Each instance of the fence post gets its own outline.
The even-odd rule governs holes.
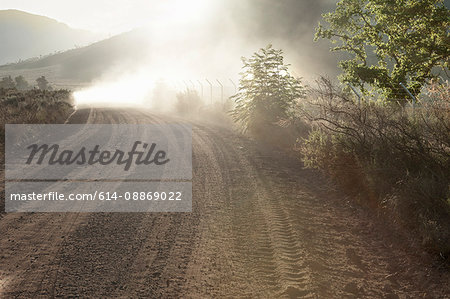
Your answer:
[[[212,105],[213,99],[213,86],[211,82],[207,79],[205,79],[208,83],[210,86],[210,99]]]
[[[405,90],[412,99],[412,103],[413,113],[415,110],[416,97],[408,90],[404,84],[400,82],[401,83],[399,83],[401,87]]]
[[[184,84],[186,88],[186,91],[189,91],[189,89],[188,85],[185,80],[182,80],[182,81]]]
[[[222,83],[217,79],[216,80],[219,84],[221,88],[221,101],[223,104],[224,100],[224,88]]]
[[[193,80],[189,80],[190,84],[191,83],[193,90],[194,91],[196,91],[195,84],[191,81]]]
[[[233,80],[231,79],[228,80],[232,83],[232,84],[234,87],[235,92],[233,93],[237,94],[237,87]]]
[[[361,97],[354,87],[349,83],[347,83],[348,85],[352,90],[358,98],[358,104],[360,107],[361,103]]]
[[[203,85],[200,80],[197,80],[201,88],[201,95],[203,101],[204,93],[204,89]]]

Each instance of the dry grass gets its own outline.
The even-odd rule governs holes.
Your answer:
[[[67,90],[43,91],[35,89],[27,91],[18,91],[14,89],[4,89],[0,88],[0,119],[2,120],[0,124],[0,163],[1,167],[0,180],[1,182],[0,193],[4,193],[3,181],[4,183],[4,175],[3,171],[4,167],[5,136],[4,132],[5,128],[5,124],[29,124],[52,123],[60,123],[65,121],[72,111],[72,102],[71,93]],[[0,212],[4,210],[3,204],[0,201]],[[4,199],[4,194],[0,194],[0,200]]]
[[[431,100],[416,109],[414,113],[398,106],[371,102],[358,105],[354,99],[338,90],[328,81],[323,79],[312,93],[310,98],[303,111],[303,116],[311,122],[312,132],[298,144],[306,166],[319,169],[331,176],[342,188],[373,208],[379,209],[393,221],[417,233],[421,238],[424,245],[445,255],[450,254],[450,133],[450,101],[447,89],[440,87],[431,94]]]

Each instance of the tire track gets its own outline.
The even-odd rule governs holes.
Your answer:
[[[1,237],[0,272],[0,297],[26,298],[30,297],[151,298],[392,298],[446,298],[448,294],[448,272],[440,272],[428,267],[422,256],[415,256],[389,240],[389,235],[359,210],[346,204],[341,195],[329,191],[322,178],[310,171],[302,170],[297,162],[270,149],[265,148],[226,129],[207,126],[197,122],[190,122],[193,127],[193,213],[124,213],[8,214],[0,220]],[[93,109],[88,118],[90,123],[179,123],[180,119],[155,116],[147,111],[104,109]]]
[[[237,152],[236,148],[229,145],[230,143],[224,141],[223,134],[228,141],[233,136],[226,136],[226,132],[221,132],[220,136],[215,136],[216,150],[224,152],[222,169],[239,168],[246,170],[241,176],[235,173],[228,177],[229,182],[233,182],[233,177],[239,177],[241,183],[247,186],[248,190],[247,194],[242,194],[242,189],[235,188],[239,191],[230,193],[230,202],[235,205],[234,209],[235,229],[237,233],[236,249],[240,252],[239,256],[247,259],[250,255],[250,262],[242,261],[244,267],[252,268],[253,276],[260,285],[260,294],[270,297],[275,296],[292,295],[304,297],[312,297],[314,293],[311,276],[307,264],[299,262],[306,257],[306,251],[296,239],[280,203],[277,198],[272,196],[254,168],[250,163],[247,157]],[[201,135],[214,134],[215,133],[205,128],[207,133]],[[235,146],[240,141],[232,142]],[[237,161],[235,157],[241,157]]]
[[[78,280],[82,285],[86,285],[81,294],[97,297],[113,297],[128,296],[134,293],[138,296],[153,297],[159,297],[166,286],[172,284],[170,292],[174,297],[180,291],[183,283],[183,273],[191,253],[190,241],[195,237],[195,232],[197,215],[191,215],[163,213],[109,213],[91,217],[87,225],[78,228],[70,238],[61,259],[65,261],[57,276],[62,278],[55,283],[55,295],[74,294],[81,293],[78,285],[71,285],[71,281]],[[148,117],[142,118],[139,113],[131,114],[125,111],[116,116],[112,112],[110,121],[114,123],[140,123],[148,121]],[[89,265],[95,270],[83,269],[82,265]],[[81,252],[88,252],[89,256],[78,255]],[[159,241],[154,245],[155,236],[159,236]],[[135,281],[140,281],[141,285],[137,285]],[[146,266],[141,268],[142,262]]]

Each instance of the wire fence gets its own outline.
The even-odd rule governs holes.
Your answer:
[[[223,103],[232,96],[238,92],[238,85],[234,80],[230,79],[225,80],[223,79],[214,79],[207,78],[203,79],[194,79],[173,81],[171,84],[174,89],[178,92],[196,92],[199,96],[204,102],[209,104],[218,103]]]
[[[229,98],[238,93],[239,87],[238,82],[232,79],[217,79],[206,78],[202,79],[195,79],[177,80],[171,82],[172,88],[177,92],[196,92],[205,104],[225,103]],[[416,96],[407,88],[405,84],[400,83],[398,87],[393,87],[393,89],[399,93],[405,93],[410,97],[407,99],[389,99],[389,102],[396,103],[406,112],[411,113],[415,113],[416,110],[423,110],[430,104],[437,105],[441,105],[443,109],[450,109],[449,105],[450,99],[444,100],[433,97],[429,92],[429,86],[424,87],[420,93]],[[350,84],[348,84],[355,96],[355,100],[361,105],[373,102],[380,101],[381,96],[364,96],[361,91]],[[449,84],[447,80],[444,84],[449,88]]]
[[[426,109],[428,105],[440,106],[444,109],[450,109],[450,98],[448,98],[449,90],[450,89],[448,81],[447,81],[441,85],[446,91],[447,95],[436,96],[433,91],[432,86],[423,86],[421,91],[419,94],[415,95],[407,88],[405,84],[401,83],[400,82],[399,87],[394,87],[393,90],[399,93],[403,92],[407,94],[409,98],[393,99],[385,99],[385,101],[396,103],[403,109],[407,112],[415,113],[417,109],[421,110]],[[350,88],[356,97],[359,105],[376,101],[383,97],[371,96],[363,96],[361,92],[356,88],[350,84],[347,84]]]

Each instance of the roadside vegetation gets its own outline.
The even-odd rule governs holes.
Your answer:
[[[193,117],[197,115],[203,104],[203,102],[201,98],[195,90],[191,90],[187,89],[186,91],[180,92],[176,94],[175,111],[179,114],[186,117]]]
[[[196,90],[187,89],[176,94],[176,99],[174,105],[174,110],[177,115],[194,120],[201,120],[202,122],[211,123],[224,126],[228,126],[232,125],[232,121],[228,113],[232,107],[232,99],[227,99],[223,102],[215,102],[211,104],[207,104],[202,99]]]
[[[293,120],[295,116],[298,100],[305,97],[305,89],[301,82],[301,78],[296,78],[289,73],[288,69],[289,65],[284,63],[283,52],[270,45],[261,49],[250,58],[242,58],[243,66],[243,70],[240,75],[239,92],[230,99],[235,100],[235,105],[230,114],[235,122],[242,131],[251,135],[259,140],[271,143],[277,143],[281,146],[290,146],[295,141],[296,137],[291,131],[292,127],[283,122],[285,120]],[[288,126],[291,130],[286,130]]]
[[[233,97],[235,104],[231,114],[236,124],[245,132],[257,140],[297,153],[307,168],[314,168],[326,174],[344,191],[358,202],[385,218],[390,226],[410,232],[412,239],[421,241],[424,247],[448,259],[450,251],[450,87],[446,78],[450,51],[448,46],[450,14],[441,1],[406,1],[341,0],[335,11],[323,16],[328,25],[319,25],[316,38],[329,38],[336,45],[332,50],[345,52],[347,58],[339,62],[342,69],[341,85],[333,84],[329,79],[321,78],[314,87],[303,87],[300,80],[289,74],[288,66],[283,63],[282,51],[269,46],[256,52],[252,57],[243,61],[239,93]]]
[[[5,134],[5,124],[34,124],[57,123],[63,123],[72,111],[72,96],[70,91],[66,90],[52,90],[54,91],[36,89],[24,90],[18,90],[15,88],[0,88],[0,117],[1,121],[0,126],[0,168],[4,170]],[[0,196],[0,213],[4,211],[3,198],[4,200],[4,194]],[[1,173],[0,180],[4,183],[4,173]],[[0,186],[0,193],[4,192],[4,186]]]
[[[450,102],[448,85],[430,87],[441,92],[430,92],[431,100],[413,111],[396,106],[369,101],[358,104],[355,97],[338,89],[325,79],[321,79],[316,89],[311,91],[307,101],[303,105],[301,115],[309,121],[310,131],[308,137],[299,139],[297,145],[302,159],[306,167],[319,169],[328,175],[344,190],[359,202],[380,212],[394,223],[413,231],[427,248],[445,255],[450,254]]]
[[[0,154],[1,152],[0,162],[4,165],[4,136],[5,124],[33,124],[56,123],[60,123],[65,121],[72,111],[72,99],[71,92],[67,90],[56,90],[52,91],[35,89],[20,91],[14,88],[7,89],[0,88]]]
[[[0,88],[7,89],[16,89],[22,91],[30,90],[31,89],[36,88],[31,85],[26,80],[22,75],[15,77],[14,79],[10,76],[3,77],[0,81]],[[45,77],[46,76],[41,76],[36,79],[37,86],[36,87],[41,90],[53,90],[52,86],[49,83]]]
[[[357,87],[365,94],[374,93],[386,100],[404,103],[411,98],[406,90],[401,88],[400,84],[406,86],[412,95],[417,96],[427,82],[439,75],[448,77],[449,57],[450,53],[449,40],[450,13],[443,0],[406,1],[378,0],[342,0],[337,3],[335,11],[323,15],[324,24],[319,24],[316,30],[316,39],[329,39],[333,45],[332,51],[343,52],[347,58],[339,62],[342,72],[340,78],[341,82],[352,84]]]

